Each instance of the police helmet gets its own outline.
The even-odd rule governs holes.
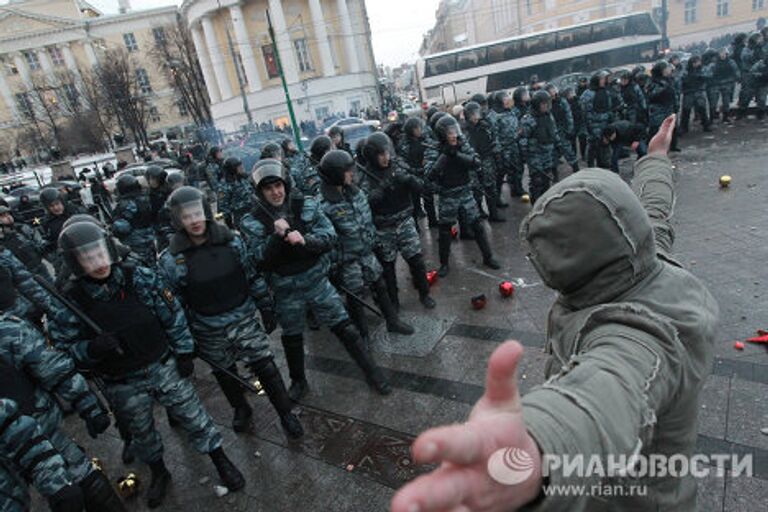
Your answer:
[[[435,126],[435,132],[440,142],[447,143],[449,134],[454,132],[457,136],[461,134],[461,130],[457,120],[451,116],[447,114],[438,120]]]
[[[324,135],[320,135],[313,140],[310,147],[310,156],[315,163],[321,162],[320,161],[325,154],[333,148],[333,144],[329,136]]]
[[[284,154],[283,150],[280,144],[273,142],[268,142],[262,147],[261,152],[260,159],[266,159],[268,158],[281,160]]]
[[[340,186],[344,184],[345,173],[354,168],[355,163],[352,157],[348,152],[341,150],[331,150],[323,156],[318,169],[321,178],[325,183],[335,186]],[[368,144],[373,135],[366,142],[366,149],[368,148]]]
[[[476,93],[478,94],[474,94],[470,99],[470,102],[474,102],[476,103],[481,107],[488,105],[488,101],[487,96],[481,93]]]
[[[530,94],[527,88],[522,86],[516,88],[513,92],[513,101],[515,106],[521,106],[526,102],[525,97],[527,96],[530,102]]]
[[[222,170],[225,177],[229,179],[233,179],[237,175],[238,169],[242,166],[242,162],[239,158],[235,157],[228,157],[224,162],[222,166]]]
[[[273,159],[265,159],[259,161],[254,165],[251,176],[252,181],[255,188],[260,193],[261,187],[281,180],[286,188],[286,196],[291,182],[287,179],[284,173],[284,167],[280,161]]]
[[[63,257],[64,261],[75,277],[80,278],[106,266],[110,266],[120,260],[117,251],[111,238],[102,227],[95,223],[85,221],[72,224],[63,229],[58,239],[58,245]]]
[[[423,131],[424,125],[424,121],[417,117],[408,118],[404,124],[403,129],[404,133],[408,136],[413,136],[417,128],[421,128]]]
[[[119,177],[116,182],[116,186],[119,196],[126,196],[132,194],[141,193],[141,186],[136,177],[131,174],[127,172]]]
[[[440,111],[436,111],[429,119],[429,122],[430,126],[433,130],[435,129],[439,120],[443,118],[444,117],[450,115],[446,112]]]
[[[179,230],[183,229],[186,224],[203,221],[209,221],[213,218],[210,206],[202,191],[194,187],[188,186],[182,186],[171,193],[167,201],[171,216],[171,220],[173,227]]]
[[[379,155],[389,151],[390,157],[393,156],[392,143],[391,138],[386,134],[381,132],[377,132],[370,135],[367,139],[366,144],[363,150],[366,162],[371,165],[378,167],[377,161]]]
[[[47,209],[54,203],[58,201],[65,205],[65,198],[57,187],[46,187],[41,191],[39,195],[39,199],[43,206]]]
[[[659,78],[663,77],[664,72],[671,64],[665,60],[660,60],[655,63],[652,68],[651,73],[654,78]]]
[[[166,170],[161,167],[157,165],[150,165],[145,172],[145,176],[149,185],[151,186],[153,180],[159,186],[164,185],[168,174]]]
[[[540,113],[540,107],[543,103],[551,107],[552,99],[550,95],[547,91],[536,91],[531,100],[531,107],[534,113]]]
[[[481,118],[482,116],[482,108],[480,104],[474,101],[470,101],[464,105],[464,116],[467,121],[471,121],[474,117]]]
[[[180,172],[175,172],[169,174],[166,180],[166,184],[173,190],[174,190],[185,184],[185,176]]]
[[[95,217],[89,214],[74,214],[69,217],[62,225],[62,229],[79,222],[89,222],[95,224],[105,230],[105,228],[102,222]]]

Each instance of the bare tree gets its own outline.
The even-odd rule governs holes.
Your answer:
[[[55,72],[55,79],[58,86],[60,111],[66,118],[62,138],[67,140],[70,144],[62,143],[62,149],[97,150],[108,150],[110,146],[110,133],[109,110],[104,108],[104,102],[92,82],[92,77],[88,75],[88,81],[80,74],[67,69]]]
[[[109,105],[119,124],[127,129],[131,134],[135,143],[141,148],[148,148],[148,141],[147,128],[149,120],[149,106],[148,93],[143,92],[137,74],[137,67],[123,48],[107,50],[104,58],[95,70],[100,93],[105,104]]]
[[[156,37],[155,45],[151,51],[151,56],[174,90],[177,102],[183,104],[192,117],[195,124],[202,127],[213,126],[213,121],[210,108],[210,101],[190,30],[181,18],[177,18],[177,22],[173,26],[165,27],[161,37]]]

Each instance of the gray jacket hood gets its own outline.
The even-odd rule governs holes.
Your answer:
[[[641,202],[632,190],[617,174],[601,169],[587,169],[571,176],[552,187],[537,202],[521,225],[520,233],[523,243],[528,245],[529,258],[545,283],[561,293],[561,301],[576,310],[615,300],[648,276],[661,269],[661,263],[657,257],[652,223]]]

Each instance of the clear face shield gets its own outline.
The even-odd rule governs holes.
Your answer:
[[[77,261],[85,275],[90,275],[104,273],[105,269],[109,269],[114,262],[109,248],[105,239],[101,239],[81,246],[74,250]]]
[[[202,200],[198,199],[181,204],[175,208],[174,214],[183,228],[188,231],[192,231],[202,223],[204,226],[206,220],[205,209]]]
[[[458,143],[458,139],[461,134],[461,130],[458,124],[452,124],[445,128],[445,133],[446,141],[451,145],[455,145]]]

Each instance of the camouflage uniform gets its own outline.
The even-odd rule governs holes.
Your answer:
[[[741,117],[746,115],[747,109],[753,98],[758,99],[758,87],[755,83],[752,73],[754,66],[760,62],[762,50],[755,43],[753,34],[748,45],[741,53],[740,64],[742,76],[742,86],[739,95],[738,104]]]
[[[297,189],[307,196],[316,196],[319,191],[320,181],[315,165],[311,162],[309,158],[302,154],[298,154],[290,158],[284,159],[288,165],[292,179]]]
[[[433,184],[425,179],[424,162],[427,146],[435,144],[435,142],[426,136],[427,125],[424,125],[422,137],[415,139],[407,135],[403,135],[397,148],[397,154],[410,168],[412,174],[422,181],[423,185],[423,189],[420,196],[423,200],[428,219],[429,225],[433,226],[437,224],[437,218],[434,199],[435,189]]]
[[[479,175],[481,186],[475,190],[475,196],[479,209],[484,195],[488,207],[491,219],[496,220],[500,218],[497,210],[498,206],[498,188],[499,172],[497,163],[500,163],[501,152],[494,123],[486,118],[482,118],[474,125],[467,123],[467,138],[480,159]],[[494,112],[498,120],[498,115]]]
[[[560,137],[573,149],[573,140],[575,136],[575,128],[573,116],[570,106],[566,99],[560,96],[552,99],[552,115],[555,121]],[[563,153],[558,148],[558,154],[564,158],[568,159],[568,154]],[[576,153],[573,150],[570,154]]]
[[[208,315],[197,312],[185,302],[184,292],[187,285],[188,266],[185,252],[193,247],[184,234],[178,232],[172,239],[169,248],[161,254],[158,266],[165,281],[185,308],[190,329],[197,343],[196,348],[198,353],[216,364],[229,369],[238,359],[250,363],[272,356],[266,335],[256,319],[257,306],[261,309],[271,309],[272,303],[264,279],[256,273],[248,259],[245,245],[240,236],[232,234],[231,240],[225,245],[235,253],[243,269],[245,278],[249,284],[249,294],[243,303],[224,313]],[[211,297],[211,302],[216,302],[215,297]],[[222,290],[228,293],[232,290]]]
[[[768,95],[768,57],[755,63],[751,69],[747,80],[755,98],[757,109],[757,118],[762,119],[766,113],[766,95]]]
[[[68,355],[46,346],[46,340],[32,325],[16,317],[0,312],[0,359],[26,376],[34,388],[34,399],[33,410],[30,414],[40,426],[43,434],[66,461],[68,473],[71,480],[78,484],[94,470],[89,460],[80,448],[67,436],[59,430],[63,415],[51,393],[57,394],[73,405],[83,419],[90,420],[99,415],[105,414],[83,377],[76,371],[74,363]]]
[[[11,276],[15,287],[21,296],[17,297],[14,306],[5,312],[28,320],[35,315],[35,307],[48,314],[49,320],[63,312],[62,306],[35,281],[32,274],[21,261],[14,256],[9,250],[0,246],[0,270],[8,272]]]
[[[213,198],[218,197],[219,188],[222,176],[221,166],[221,162],[212,159],[208,159],[205,169],[205,179],[210,189]]]
[[[598,89],[590,88],[583,93],[580,99],[580,103],[583,111],[589,147],[587,161],[589,166],[593,166],[596,158],[596,154],[602,135],[603,129],[609,125],[614,119],[614,106],[613,95],[606,89]],[[534,153],[529,149],[527,155]],[[601,100],[601,104],[595,100]]]
[[[257,210],[247,214],[241,220],[240,231],[247,244],[249,256],[253,265],[262,272],[274,296],[276,311],[283,336],[300,336],[304,331],[307,306],[312,310],[319,322],[327,326],[332,327],[349,320],[342,300],[327,278],[329,267],[329,253],[336,241],[336,234],[332,224],[322,212],[316,200],[292,196],[291,201],[295,210],[295,219],[291,226],[301,224],[300,230],[311,249],[307,249],[306,264],[285,270],[271,261],[265,262],[265,258],[269,258],[274,247],[283,243],[274,235],[273,222]],[[290,263],[286,257],[284,263],[287,267]]]
[[[549,188],[552,181],[556,181],[556,173],[560,154],[564,155],[567,162],[572,165],[576,165],[577,160],[570,144],[559,135],[554,118],[549,114],[537,116],[529,114],[522,119],[521,126],[522,132],[521,137],[526,140],[527,155],[526,159],[528,164],[530,182],[529,187],[532,204]],[[549,126],[539,126],[544,123]]]
[[[125,349],[126,355],[116,356],[106,362],[94,360],[87,352],[91,335],[71,312],[51,324],[51,335],[58,347],[69,352],[78,366],[92,369],[103,378],[107,397],[119,422],[129,430],[133,439],[133,450],[143,462],[150,464],[162,460],[163,448],[161,438],[154,425],[153,414],[153,402],[157,401],[166,408],[188,434],[191,443],[200,453],[210,453],[221,446],[222,439],[210,416],[203,407],[190,381],[179,376],[173,356],[181,357],[194,353],[194,344],[180,304],[156,273],[145,267],[132,267],[114,264],[111,275],[103,285],[83,280],[75,283],[69,294],[88,314],[105,303],[114,305],[115,312],[120,313],[121,304],[130,305],[129,300],[135,301],[134,310],[148,316],[153,323],[136,327],[134,318],[128,319],[123,326],[102,326],[108,329],[116,329],[122,345],[125,333],[140,334],[148,345],[136,348],[130,344]],[[159,328],[161,337],[152,336]]]
[[[675,107],[676,95],[673,84],[671,79],[663,77],[654,77],[649,85],[648,91],[649,113],[649,136],[653,136],[657,132],[663,121],[670,115],[676,112]]]
[[[435,183],[438,193],[438,217],[440,225],[452,225],[456,223],[461,210],[466,216],[468,225],[474,224],[479,220],[480,214],[472,191],[477,188],[480,180],[479,175],[479,158],[467,141],[462,137],[459,141],[458,152],[468,156],[474,163],[464,168],[467,175],[466,183],[456,186],[443,179],[443,169],[436,169],[435,166],[444,150],[450,151],[441,144],[433,148],[429,148],[425,154],[425,173],[428,180]]]
[[[648,117],[648,107],[645,95],[639,85],[632,80],[629,84],[622,88],[622,98],[624,106],[624,118],[633,124],[641,123],[640,124],[646,125]]]
[[[355,186],[344,187],[343,191],[339,192],[332,187],[321,185],[321,195],[320,208],[333,225],[337,236],[337,241],[339,282],[354,292],[361,291],[381,277],[382,268],[373,251],[376,239],[376,232],[371,211],[365,194]]]
[[[156,259],[155,246],[155,235],[152,223],[152,213],[148,198],[141,194],[120,198],[115,209],[112,230],[113,234],[122,242],[130,247],[132,251],[147,265],[154,265]]]
[[[41,494],[47,499],[72,483],[65,460],[56,450],[50,440],[45,438],[43,428],[30,416],[22,413],[16,401],[0,397],[0,512],[24,512],[30,509],[30,500],[27,481]]]
[[[230,219],[231,226],[237,226],[242,216],[248,212],[252,206],[252,188],[247,177],[243,176],[232,179],[226,179],[219,184],[218,195],[219,198],[217,206],[220,213],[224,214],[225,218]]]
[[[730,107],[734,97],[735,85],[741,76],[740,70],[735,60],[730,57],[722,60],[719,56],[712,64],[712,85],[709,91],[710,93],[708,98],[710,109],[710,117],[714,120],[717,115],[717,108],[718,102],[722,102],[721,112],[724,120],[728,118],[730,111]]]
[[[58,250],[58,237],[64,224],[72,215],[86,213],[83,209],[70,203],[66,203],[64,211],[61,215],[55,216],[47,212],[41,223],[40,227],[45,244],[44,255],[51,263],[56,274],[59,273],[62,263]]]
[[[19,260],[23,262],[31,272],[40,276],[52,282],[53,278],[43,258],[46,246],[39,233],[28,225],[15,223],[12,227],[0,227],[0,243],[13,253]]]
[[[683,98],[683,103],[680,127],[681,134],[686,133],[689,129],[689,125],[691,110],[695,110],[697,117],[702,124],[705,130],[709,129],[710,121],[707,100],[706,86],[710,77],[706,69],[702,67],[692,68],[689,61],[689,66],[687,72],[682,76]]]

